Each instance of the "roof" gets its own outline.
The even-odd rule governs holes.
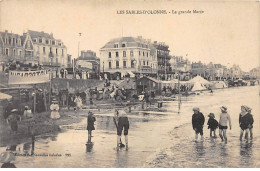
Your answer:
[[[50,39],[54,39],[53,35],[52,34],[44,33],[43,31],[41,32],[36,31],[28,30],[29,34],[30,34],[31,38],[35,38],[42,37]]]
[[[154,82],[159,83],[159,80],[156,79],[151,77],[144,76],[144,77],[139,78],[139,80],[145,78],[146,78]]]
[[[119,37],[121,38],[116,38],[111,40],[104,45],[101,49],[110,48],[114,48],[114,44],[118,43],[120,48],[122,44],[125,43],[127,44],[126,47],[138,47],[145,48],[147,47],[143,45],[147,45],[148,46],[147,42],[143,39],[142,38],[128,37]]]

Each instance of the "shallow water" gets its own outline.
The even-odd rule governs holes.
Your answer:
[[[86,119],[84,115],[82,122],[78,124],[69,125],[63,127],[63,132],[56,134],[51,134],[37,137],[33,145],[30,140],[23,144],[13,144],[13,149],[20,155],[28,154],[29,156],[17,156],[15,163],[17,167],[256,167],[260,167],[260,131],[259,127],[260,123],[259,111],[259,87],[243,87],[220,90],[215,90],[214,94],[204,93],[200,95],[187,97],[183,97],[180,113],[178,113],[178,102],[168,102],[163,104],[163,109],[168,110],[165,112],[156,111],[150,112],[141,112],[134,109],[129,115],[130,124],[129,137],[129,150],[122,149],[118,153],[115,149],[116,145],[116,129],[112,119],[113,113],[97,114],[96,130],[93,132],[92,145],[86,145],[87,138],[86,123]],[[227,130],[228,143],[224,144],[219,138],[213,139],[209,138],[209,131],[206,125],[204,127],[205,141],[196,143],[194,140],[194,133],[192,129],[191,122],[192,109],[194,106],[199,107],[206,119],[205,124],[207,123],[207,115],[211,112],[215,113],[216,118],[218,119],[221,105],[227,106],[232,122],[232,130]],[[239,136],[240,131],[238,123],[238,118],[241,104],[250,106],[255,119],[254,128],[254,140],[247,142],[239,142]],[[1,147],[0,152],[5,151],[7,147]],[[36,155],[31,156],[32,152]],[[124,143],[123,135],[122,139]]]

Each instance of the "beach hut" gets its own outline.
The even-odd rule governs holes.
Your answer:
[[[160,94],[161,90],[161,86],[160,81],[154,78],[150,77],[149,77],[143,76],[145,77],[142,77],[137,80],[136,79],[137,91],[139,95],[146,87],[149,91],[152,91],[156,93],[154,94]]]

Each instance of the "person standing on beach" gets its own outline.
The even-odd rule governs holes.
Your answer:
[[[230,116],[227,112],[227,107],[223,106],[219,109],[221,109],[221,111],[219,123],[219,135],[223,142],[225,139],[225,143],[227,143],[227,140],[226,131],[228,127],[227,124],[228,121],[229,123],[230,129],[231,131],[231,121]]]
[[[193,109],[194,113],[192,116],[192,123],[193,129],[195,132],[195,141],[199,140],[198,139],[198,134],[202,135],[201,136],[201,140],[203,141],[204,140],[203,133],[203,127],[205,120],[204,115],[201,113],[199,108],[198,107],[194,107]]]
[[[216,134],[216,130],[218,126],[218,123],[216,119],[215,120],[215,115],[212,113],[211,113],[207,116],[209,117],[207,125],[208,125],[208,129],[210,129],[210,137],[212,137],[212,133],[213,131],[214,135],[213,137],[216,138],[217,138]]]
[[[252,115],[249,113],[247,112],[251,109],[250,108],[244,105],[242,105],[241,108],[241,113],[239,115],[239,124],[241,129],[240,136],[240,141],[242,141],[242,139],[244,131],[245,131],[245,139],[248,140],[248,137],[249,127],[252,123],[252,119],[251,121]]]
[[[95,130],[94,123],[96,120],[96,118],[95,118],[93,113],[90,111],[89,111],[87,120],[87,124],[88,136],[88,143],[91,143],[92,130]]]
[[[119,116],[118,120],[117,135],[117,149],[118,151],[120,146],[121,140],[120,142],[121,138],[121,137],[123,129],[124,129],[124,133],[126,146],[126,150],[128,150],[128,134],[129,126],[129,122],[126,112],[123,110],[118,110],[118,114]]]

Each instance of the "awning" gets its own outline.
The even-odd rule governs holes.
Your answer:
[[[0,91],[0,100],[8,99],[6,100],[8,100],[12,98],[12,96],[7,94],[1,93]]]

